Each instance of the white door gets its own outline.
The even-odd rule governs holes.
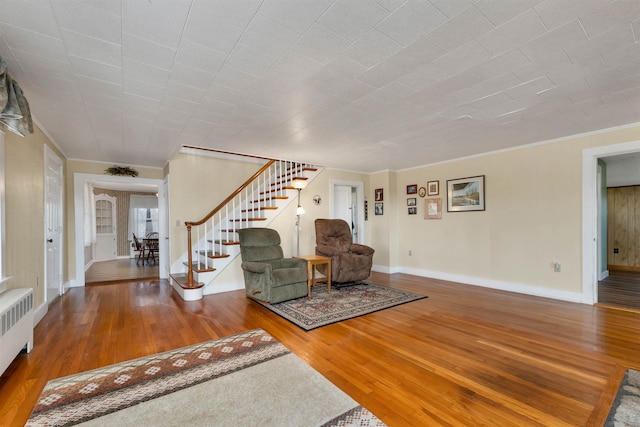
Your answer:
[[[362,182],[335,180],[331,180],[331,190],[332,218],[345,220],[351,226],[353,242],[358,243],[364,243],[364,185]]]
[[[353,229],[354,224],[353,217],[353,199],[351,186],[341,185],[335,185],[334,190],[333,219],[341,219],[347,222],[352,230],[352,236],[355,242],[356,236]]]
[[[95,220],[96,228],[96,240],[94,254],[94,261],[101,261],[116,259],[116,199],[117,198],[102,194],[95,197],[96,216]]]
[[[46,144],[45,147],[45,266],[46,300],[49,304],[58,296],[62,294],[62,247],[63,225],[63,178],[62,161]]]

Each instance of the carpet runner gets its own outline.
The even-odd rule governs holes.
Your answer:
[[[350,286],[344,286],[337,288],[332,287],[331,292],[328,293],[325,286],[315,286],[310,296],[275,304],[267,304],[256,301],[263,306],[307,331],[323,326],[349,319],[417,300],[427,298],[426,296],[387,287],[362,283]]]
[[[380,420],[348,396],[263,330],[257,329],[243,333],[133,360],[50,381],[45,387],[25,426],[67,426],[81,424],[100,426],[127,425],[143,426],[152,425],[192,425],[201,426],[224,425],[261,426],[385,426]]]

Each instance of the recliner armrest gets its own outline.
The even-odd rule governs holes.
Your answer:
[[[305,268],[306,270],[306,260],[298,258],[284,258],[281,260],[281,264],[283,268]]]
[[[317,244],[316,249],[316,254],[319,255],[330,257],[332,257],[336,254],[341,252],[336,248],[331,246],[330,246],[322,244]]]
[[[368,246],[354,243],[355,244],[352,244],[350,248],[350,252],[355,253],[361,255],[373,255],[375,251],[374,249]]]
[[[271,272],[272,268],[270,264],[263,262],[242,262],[241,267],[242,269],[253,273],[257,273],[262,274],[262,273]]]

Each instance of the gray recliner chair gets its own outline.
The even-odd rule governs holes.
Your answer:
[[[241,267],[243,271],[247,296],[254,299],[269,303],[276,303],[307,296],[308,289],[307,284],[307,264],[305,260],[294,258],[284,258],[282,249],[280,245],[281,240],[277,231],[266,228],[248,228],[238,230],[242,263]]]

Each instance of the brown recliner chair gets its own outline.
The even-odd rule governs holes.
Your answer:
[[[355,282],[367,279],[370,274],[372,266],[372,258],[375,251],[370,247],[352,242],[352,236],[350,228],[346,221],[339,219],[315,219],[316,239],[316,247],[315,251],[316,255],[326,256],[331,258],[331,280],[335,283],[344,283]],[[326,274],[326,266],[318,266],[318,269],[322,274]]]

